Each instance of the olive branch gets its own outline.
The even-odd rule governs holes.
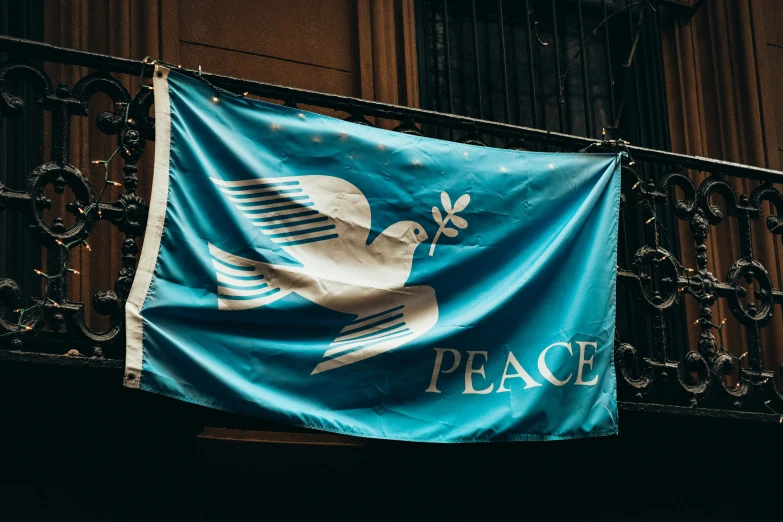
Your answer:
[[[463,195],[456,200],[452,206],[451,199],[445,191],[441,193],[441,202],[446,213],[445,219],[437,206],[432,206],[432,215],[439,228],[432,242],[429,255],[433,256],[436,245],[442,233],[451,238],[458,236],[458,230],[453,228],[448,228],[447,225],[450,222],[459,229],[464,229],[468,227],[468,222],[463,218],[455,214],[465,209],[468,205],[471,197],[467,194]]]

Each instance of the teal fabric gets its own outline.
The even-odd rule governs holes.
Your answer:
[[[169,188],[164,228],[150,288],[143,306],[143,364],[139,388],[193,403],[315,429],[373,438],[441,442],[538,440],[610,435],[617,432],[616,384],[613,360],[617,239],[620,186],[619,158],[615,155],[522,152],[460,144],[368,127],[297,109],[221,94],[215,103],[211,86],[172,70],[168,77],[171,113]]]

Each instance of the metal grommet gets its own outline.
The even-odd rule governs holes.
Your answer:
[[[156,74],[158,78],[162,78],[163,75],[161,71],[158,71]]]
[[[135,375],[131,373],[129,373],[128,375],[127,373],[126,380],[129,382],[134,382],[135,380]]]

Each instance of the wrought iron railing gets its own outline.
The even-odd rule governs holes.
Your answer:
[[[624,151],[629,155],[623,169],[622,229],[638,228],[635,242],[621,238],[618,295],[621,311],[634,310],[615,343],[621,408],[780,422],[783,403],[775,369],[769,363],[774,346],[763,347],[761,330],[780,317],[775,305],[783,303],[783,291],[774,287],[767,269],[754,258],[751,224],[761,221],[772,236],[783,234],[783,194],[772,184],[783,182],[783,172],[600,140],[268,84],[204,73],[202,77],[217,87],[294,104],[304,104],[346,113],[351,121],[368,124],[367,116],[401,122],[395,131],[417,134],[422,124],[449,128],[459,141],[482,145],[484,135],[502,139],[511,149],[526,141],[551,151]],[[148,205],[138,193],[139,171],[137,165],[145,150],[145,142],[154,139],[154,120],[149,114],[155,91],[141,88],[134,97],[113,74],[151,77],[154,68],[148,63],[71,50],[0,36],[0,52],[12,57],[0,66],[0,110],[4,118],[22,118],[30,108],[11,86],[19,81],[33,88],[35,105],[50,115],[51,160],[32,170],[23,187],[0,186],[0,210],[22,214],[26,231],[46,250],[47,291],[23,304],[21,285],[8,278],[0,279],[0,359],[51,361],[120,368],[124,353],[123,309],[135,272],[139,238],[143,235]],[[67,299],[69,245],[87,240],[98,222],[104,220],[124,234],[121,266],[113,290],[100,291],[93,297],[93,309],[110,318],[105,331],[95,331],[85,322],[85,304]],[[100,201],[80,167],[69,162],[71,119],[87,116],[90,99],[99,92],[111,98],[115,109],[97,115],[96,124],[105,135],[116,136],[123,168],[123,193],[113,202]],[[707,263],[707,238],[727,218],[739,227],[740,256],[726,274],[712,274]],[[743,328],[746,340],[744,345],[725,347],[711,313],[719,299],[727,302],[735,326]],[[62,85],[55,88],[39,63],[53,62],[95,69],[70,88]],[[700,336],[683,349],[685,341],[683,300],[695,300],[699,309]],[[64,208],[71,215],[45,220],[43,213],[52,204],[46,193],[50,186],[59,194],[70,188],[75,198]],[[665,228],[666,217],[691,228],[696,266],[683,267],[680,250],[686,248],[675,227]],[[749,195],[736,193],[727,178],[753,179],[763,182]],[[710,174],[700,185],[693,182],[694,171]],[[763,220],[765,201],[776,213]],[[73,348],[85,357],[61,357]],[[726,212],[722,213],[712,196],[721,198]],[[19,308],[27,311],[20,320]]]

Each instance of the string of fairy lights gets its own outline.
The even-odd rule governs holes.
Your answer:
[[[78,270],[68,267],[68,263],[71,248],[83,244],[88,250],[92,250],[86,240],[81,239],[68,243],[64,243],[57,238],[56,243],[65,251],[65,258],[60,273],[56,274],[48,274],[38,269],[33,270],[35,273],[44,279],[44,298],[38,301],[28,308],[20,308],[13,311],[19,314],[16,331],[12,330],[1,335],[0,337],[12,335],[24,330],[32,330],[32,327],[24,323],[25,317],[36,310],[48,304],[52,305],[59,308],[60,304],[49,296],[49,290],[51,282],[55,280],[63,279],[67,273],[80,274]]]
[[[25,318],[48,304],[58,308],[61,304],[51,298],[49,292],[53,282],[66,283],[65,279],[68,274],[80,275],[80,271],[67,267],[71,249],[83,245],[91,252],[91,246],[83,238],[69,243],[64,243],[58,238],[55,243],[65,251],[62,269],[58,274],[48,274],[41,270],[35,268],[34,272],[44,280],[44,290],[42,299],[36,299],[32,305],[26,308],[18,308],[13,311],[18,314],[17,329],[0,334],[0,338],[18,334],[24,331],[34,330],[32,326],[25,324]],[[114,186],[122,186],[122,183],[110,179],[112,163],[118,153],[123,152],[128,156],[130,152],[123,142],[123,134],[119,133],[119,144],[106,159],[91,160],[91,164],[102,165],[104,169],[103,184],[96,199],[84,208],[78,206],[78,212],[88,218],[91,212],[96,211],[98,219],[102,218],[102,212],[100,206],[103,202],[103,198],[108,188]],[[147,56],[142,61],[143,65],[139,77],[139,87],[132,99],[136,98],[143,89],[154,89],[153,85],[145,84],[145,74],[146,66],[160,64],[171,68],[182,69],[180,65],[170,64],[161,60],[157,60]],[[238,94],[213,84],[203,74],[200,64],[197,77],[213,89],[212,102],[219,103],[221,93],[238,98],[245,98],[249,93]],[[130,103],[119,102],[124,108],[123,128],[133,124],[134,120],[130,116]]]
[[[37,299],[30,307],[14,309],[14,313],[18,313],[17,328],[0,335],[0,338],[12,335],[17,335],[21,332],[34,329],[29,324],[25,324],[25,319],[32,313],[48,304],[58,308],[61,304],[51,298],[49,293],[53,282],[57,281],[66,285],[65,277],[69,274],[79,275],[80,271],[68,267],[71,249],[80,246],[86,247],[88,251],[92,250],[86,239],[78,239],[68,243],[55,239],[56,244],[64,250],[64,259],[61,271],[56,274],[49,274],[37,268],[33,271],[44,280],[44,290],[42,299]],[[120,151],[130,152],[123,142],[123,134],[119,133],[119,144],[113,151],[107,159],[94,160],[90,163],[103,165],[104,169],[103,185],[96,199],[84,208],[78,206],[78,212],[88,218],[91,211],[96,211],[98,218],[102,218],[102,212],[100,206],[103,202],[103,198],[108,188],[112,186],[122,186],[122,184],[110,179],[110,168],[115,157]],[[119,102],[124,106],[123,128],[134,123],[130,115],[130,103]],[[152,89],[153,87],[144,83],[145,78],[143,66],[139,78],[139,87],[135,94],[134,98],[144,89]],[[141,62],[145,65],[157,63],[148,56]]]
[[[632,167],[636,164],[628,147],[630,143],[621,139],[611,140],[606,140],[606,129],[603,129],[603,141],[593,143],[578,152],[585,152],[594,147],[610,145],[621,150],[628,158],[628,172],[634,174],[636,181],[631,190],[638,191],[643,197],[639,198],[650,217],[646,220],[645,224],[657,223],[654,229],[656,244],[658,243],[658,230],[662,232],[667,244],[673,244],[670,236],[666,227],[658,217],[655,204],[651,201],[652,195],[646,190],[647,184]],[[703,289],[703,285],[693,285],[689,275],[697,271],[684,266],[673,256],[669,252],[660,258],[658,262],[668,261],[672,262],[685,278],[687,283],[683,285],[678,285],[678,293],[687,292],[700,301],[713,299],[714,295]],[[704,317],[699,317],[694,321],[693,325],[701,325],[717,331],[720,344],[718,350],[740,363],[747,356],[747,352],[738,357],[725,350],[722,331],[726,323],[726,317],[719,324],[715,324]],[[699,286],[702,290],[696,290]]]

